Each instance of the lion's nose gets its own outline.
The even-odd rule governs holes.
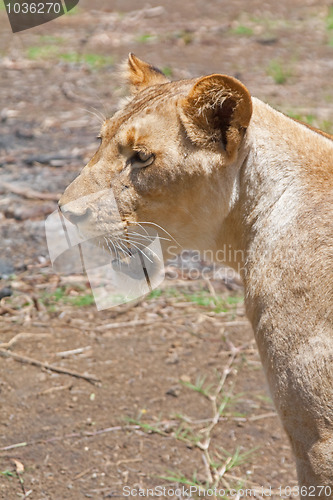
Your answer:
[[[74,211],[69,209],[68,204],[64,205],[59,204],[59,208],[62,214],[71,222],[76,225],[83,222],[84,220],[88,218],[90,213],[90,209],[88,208],[82,209],[79,211]]]

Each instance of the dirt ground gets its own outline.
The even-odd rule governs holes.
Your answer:
[[[209,267],[208,279],[200,274],[203,265],[179,261],[177,267],[169,265],[163,286],[137,303],[97,312],[84,276],[61,277],[51,270],[45,241],[44,220],[54,209],[59,195],[96,149],[101,114],[110,115],[125,92],[116,75],[117,66],[130,51],[160,67],[172,79],[222,72],[240,78],[256,96],[287,113],[331,132],[333,128],[333,12],[330,0],[281,0],[277,2],[204,0],[159,2],[82,0],[74,12],[35,29],[12,35],[4,8],[0,4],[0,128],[0,295],[0,363],[0,497],[6,500],[25,498],[36,500],[94,499],[148,496],[147,488],[166,487],[164,497],[174,499],[212,497],[212,488],[218,486],[221,498],[297,498],[295,468],[289,445],[269,397],[250,325],[245,316],[240,283],[223,269]],[[158,489],[149,496],[161,497]]]

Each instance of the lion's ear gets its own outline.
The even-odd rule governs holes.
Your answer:
[[[125,75],[130,85],[131,92],[134,94],[141,91],[145,88],[153,85],[165,83],[169,81],[166,77],[160,70],[145,62],[136,57],[134,54],[130,53],[128,59],[125,70]]]
[[[181,101],[182,118],[189,137],[193,142],[202,146],[225,151],[228,158],[232,161],[236,154],[252,115],[252,103],[250,94],[243,84],[232,77],[216,74],[201,78],[192,88],[186,98]]]

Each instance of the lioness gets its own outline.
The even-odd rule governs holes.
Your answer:
[[[81,173],[66,190],[60,201],[60,207],[76,199],[73,210],[64,214],[88,236],[94,236],[98,227],[108,228],[108,213],[94,212],[94,204],[80,203],[79,197],[112,187],[122,219],[120,231],[126,231],[126,227],[147,221],[162,227],[176,239],[182,247],[217,252],[224,247],[232,248],[234,252],[225,252],[229,265],[241,272],[244,282],[247,315],[252,323],[261,358],[275,405],[291,442],[296,461],[302,498],[333,498],[333,137],[289,118],[250,95],[247,89],[234,78],[218,74],[195,79],[171,82],[157,69],[130,54],[127,73],[133,96],[111,119],[106,120],[101,129],[99,149]],[[118,233],[113,229],[115,242]]]

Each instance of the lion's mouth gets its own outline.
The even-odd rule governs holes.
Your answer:
[[[140,280],[145,278],[149,287],[151,288],[150,281],[150,277],[153,277],[160,268],[161,264],[161,259],[151,247],[154,241],[153,238],[146,239],[140,246],[136,243],[134,247],[131,243],[130,235],[126,232],[126,238],[121,238],[122,241],[116,238],[104,237],[105,246],[104,246],[111,257],[111,264],[112,268],[115,272],[122,273],[135,280]]]
[[[133,300],[150,292],[160,284],[164,276],[164,265],[160,239],[167,239],[159,236],[157,228],[148,227],[148,223],[143,223],[130,225],[118,224],[105,224],[102,230],[97,224],[88,232],[78,224],[73,224],[58,211],[56,211],[48,217],[45,227],[51,261],[56,271],[67,274],[80,273],[86,273],[93,293],[97,308],[100,310]]]
[[[138,280],[142,279],[142,270],[144,273],[144,275],[148,277],[152,270],[148,271],[146,262],[143,259],[139,253],[137,253],[140,260],[140,264],[134,255],[130,258],[121,259],[117,258],[112,260],[111,264],[114,271],[123,273],[133,279]],[[148,284],[151,282],[148,280]]]

